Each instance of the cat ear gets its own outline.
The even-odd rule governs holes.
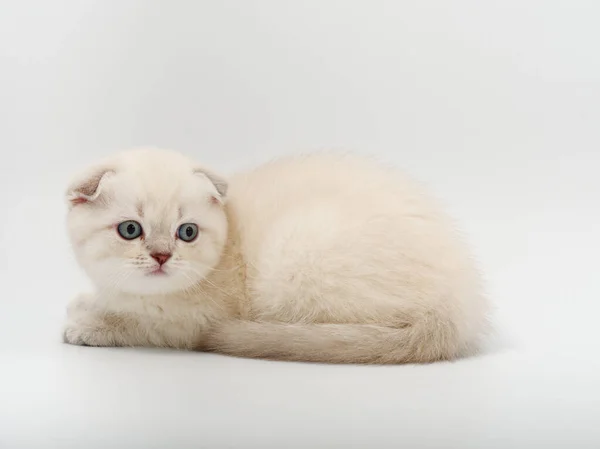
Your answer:
[[[226,180],[220,176],[215,174],[207,169],[198,167],[194,169],[194,174],[200,175],[208,178],[214,186],[220,198],[215,198],[221,202],[225,199],[227,192],[228,188],[228,184]]]
[[[76,177],[67,190],[67,200],[73,205],[95,202],[100,195],[102,190],[102,182],[109,173],[115,173],[113,169],[107,166],[96,166]]]

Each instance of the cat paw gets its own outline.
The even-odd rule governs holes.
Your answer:
[[[63,342],[71,345],[88,346],[116,346],[111,340],[112,340],[110,333],[98,326],[87,324],[71,322],[66,325],[63,330]]]

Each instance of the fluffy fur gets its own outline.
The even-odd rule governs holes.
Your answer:
[[[326,154],[281,159],[225,181],[176,152],[160,150],[133,150],[116,155],[79,176],[68,189],[68,229],[76,258],[98,288],[94,294],[80,296],[69,306],[64,338],[67,343],[96,346],[152,346],[213,351],[237,356],[334,363],[388,363],[429,362],[456,358],[474,351],[486,326],[487,305],[470,254],[457,236],[450,221],[420,188],[399,174],[364,158]],[[132,219],[143,225],[143,236],[127,241],[117,233],[118,223]],[[181,223],[196,223],[200,229],[198,238],[189,244],[176,236]],[[150,256],[157,253],[172,255],[157,274],[159,263]]]

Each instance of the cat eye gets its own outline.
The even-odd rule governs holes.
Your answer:
[[[137,238],[141,236],[143,231],[141,224],[136,221],[130,220],[129,221],[125,221],[121,223],[117,226],[117,231],[121,237],[127,240],[132,240]]]
[[[197,225],[192,223],[185,223],[178,228],[177,235],[180,239],[186,242],[191,242],[196,239],[199,231]]]

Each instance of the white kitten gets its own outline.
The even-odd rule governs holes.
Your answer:
[[[160,150],[136,150],[124,152],[86,172],[69,187],[69,233],[77,259],[97,286],[96,294],[78,298],[70,307],[64,337],[68,343],[98,346],[157,346],[213,351],[240,356],[337,363],[384,363],[427,362],[458,357],[474,350],[486,325],[487,303],[480,290],[480,280],[467,251],[454,232],[451,223],[419,188],[399,175],[363,158],[325,154],[283,159],[229,179],[229,183],[177,153]]]

